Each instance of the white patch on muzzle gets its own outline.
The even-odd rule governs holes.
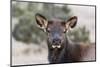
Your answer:
[[[52,48],[61,48],[61,45],[52,45]]]

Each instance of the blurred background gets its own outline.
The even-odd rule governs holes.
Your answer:
[[[11,8],[12,16],[12,23],[11,21],[12,27],[11,31],[12,35],[12,65],[17,65],[34,64],[44,64],[49,63],[47,58],[48,54],[47,46],[46,41],[46,34],[38,28],[35,19],[35,14],[38,13],[42,14],[43,15],[48,19],[51,19],[51,17],[57,17],[64,20],[68,20],[66,19],[74,15],[78,17],[78,19],[77,26],[72,30],[67,33],[66,33],[72,42],[90,43],[95,43],[95,7],[88,6],[70,5],[57,4],[43,3],[25,2],[20,2],[12,1],[12,10]]]

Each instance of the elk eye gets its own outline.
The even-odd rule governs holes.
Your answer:
[[[63,33],[66,33],[66,30],[64,28]]]
[[[50,32],[50,28],[47,28],[47,32]]]

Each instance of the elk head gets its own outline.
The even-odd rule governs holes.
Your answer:
[[[77,21],[77,17],[75,16],[72,17],[67,20],[68,21],[57,19],[47,20],[47,18],[46,18],[42,15],[38,13],[35,15],[35,16],[37,24],[38,24],[38,27],[42,29],[46,32],[47,32],[48,40],[49,45],[48,43],[48,45],[52,48],[60,48],[64,46],[63,44],[65,40],[65,36],[66,30],[67,32],[70,28],[74,28],[76,25]]]

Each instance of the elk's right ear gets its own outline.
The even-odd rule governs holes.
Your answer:
[[[37,13],[35,16],[36,21],[39,27],[43,29],[45,29],[46,28],[48,23],[47,19],[43,16],[41,14]]]

